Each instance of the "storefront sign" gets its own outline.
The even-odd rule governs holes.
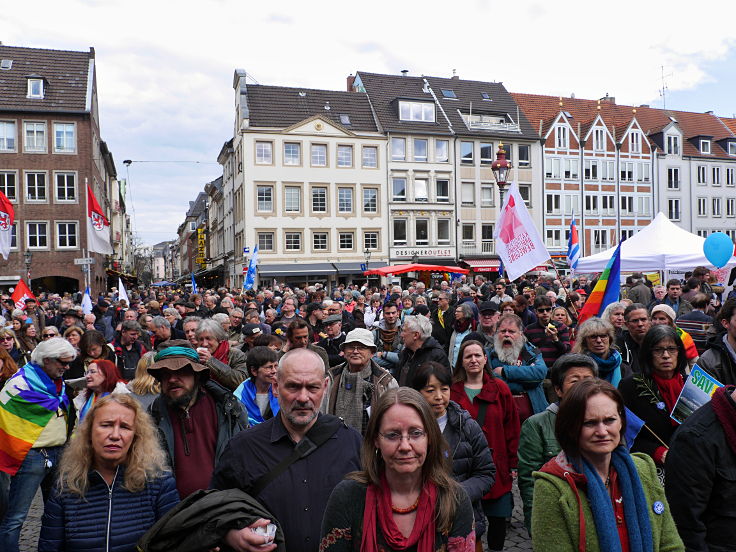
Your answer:
[[[453,247],[437,248],[421,247],[392,248],[390,254],[392,258],[396,258],[405,257],[410,258],[416,256],[420,259],[425,258],[455,258],[455,248]]]
[[[206,243],[205,236],[203,228],[197,228],[197,256],[195,260],[198,264],[202,265],[202,268],[206,268],[205,255],[206,257]]]

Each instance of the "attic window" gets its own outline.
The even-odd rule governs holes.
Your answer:
[[[351,125],[350,116],[347,114],[340,114],[340,121],[342,125]]]
[[[568,119],[573,118],[573,117],[569,111],[563,111],[563,113]]]
[[[13,60],[5,59],[4,59],[0,61],[0,69],[3,70],[10,70],[12,67]]]
[[[489,93],[485,92],[481,92],[482,99],[488,101],[492,101],[492,100]]]
[[[710,154],[711,152],[711,141],[709,140],[700,140],[700,149],[701,153],[706,154]]]
[[[38,98],[42,99],[44,96],[44,83],[43,79],[37,78],[28,78],[28,82],[27,95],[28,98]]]
[[[728,145],[728,151],[729,155],[734,156],[736,156],[736,142],[729,142]]]
[[[444,98],[454,99],[458,99],[453,89],[441,89],[442,94]]]

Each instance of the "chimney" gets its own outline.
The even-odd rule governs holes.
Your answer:
[[[405,69],[401,70],[401,72],[402,76],[406,77],[407,76],[409,71],[406,69]]]
[[[457,74],[456,69],[453,69],[452,72],[452,80],[459,80],[459,76]]]
[[[353,89],[353,85],[356,77],[351,74],[347,77],[347,91],[352,93]]]
[[[642,104],[638,107],[644,108],[648,108],[651,106],[648,104]]]
[[[710,110],[708,111],[706,111],[705,114],[712,115],[714,114],[714,111]]]
[[[611,96],[610,97],[608,93],[606,93],[606,96],[600,99],[602,103],[603,102],[607,102],[615,105],[616,103],[615,97]]]

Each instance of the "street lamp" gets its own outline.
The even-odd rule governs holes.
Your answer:
[[[30,288],[31,278],[31,274],[30,269],[31,271],[32,258],[33,256],[32,251],[28,250],[24,253],[24,260],[27,274],[27,278],[29,286]]]
[[[365,262],[366,270],[369,270],[369,263],[372,252],[369,247],[366,246],[363,252],[365,258]],[[369,277],[370,276],[366,275],[366,287],[368,287]]]
[[[503,148],[503,144],[499,142],[499,148],[496,155],[496,160],[492,163],[491,167],[499,190],[501,207],[503,206],[505,188],[511,178],[512,169],[513,169],[512,165],[506,158],[506,153]]]

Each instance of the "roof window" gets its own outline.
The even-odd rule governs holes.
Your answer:
[[[43,99],[44,95],[44,80],[41,78],[28,78],[27,91],[27,98],[38,98]]]
[[[444,98],[454,99],[458,99],[453,89],[441,89],[442,94]]]
[[[350,115],[346,114],[340,114],[339,118],[342,125],[351,125]]]
[[[563,111],[563,114],[569,119],[573,118],[573,117],[569,111]]]
[[[13,60],[6,59],[2,59],[0,62],[0,70],[10,70],[12,67]]]
[[[488,101],[492,101],[492,100],[489,93],[487,92],[481,92],[482,99]]]

